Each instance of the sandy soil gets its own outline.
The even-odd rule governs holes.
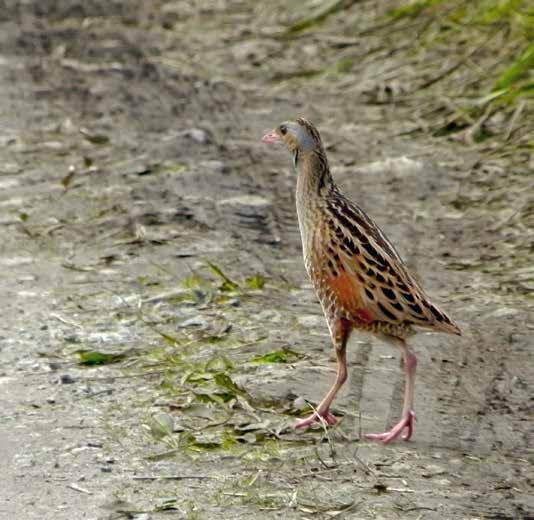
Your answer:
[[[7,2],[0,13],[0,115],[0,206],[3,319],[0,331],[0,458],[4,461],[0,484],[0,516],[7,519],[128,518],[396,518],[419,519],[534,518],[532,451],[532,333],[533,329],[532,202],[524,164],[483,155],[479,148],[417,134],[402,136],[407,121],[394,103],[375,103],[365,96],[372,74],[388,69],[395,57],[363,63],[350,74],[327,73],[308,79],[291,77],[291,70],[310,70],[337,55],[335,24],[316,37],[303,35],[289,41],[272,36],[285,20],[283,7],[271,9],[244,2],[93,2]],[[295,180],[288,156],[260,145],[261,132],[296,114],[309,116],[321,128],[336,179],[383,227],[435,299],[458,321],[465,333],[461,338],[421,333],[414,342],[420,361],[416,404],[419,417],[413,442],[383,446],[360,439],[361,431],[381,430],[394,421],[401,405],[403,379],[395,351],[373,339],[353,336],[350,347],[350,379],[335,405],[342,422],[335,429],[294,432],[290,426],[307,401],[316,404],[335,376],[325,322],[303,270],[293,194]],[[353,6],[364,27],[372,22],[364,4]]]

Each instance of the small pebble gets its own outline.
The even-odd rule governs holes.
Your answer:
[[[206,144],[210,141],[207,131],[197,128],[192,128],[185,131],[184,134],[185,136],[190,138],[194,141],[200,144]]]
[[[298,397],[293,401],[292,405],[293,409],[298,410],[303,410],[310,407],[309,406],[303,397]]]
[[[141,513],[132,517],[133,519],[134,520],[152,520],[152,518],[149,514],[145,513]]]
[[[200,167],[204,169],[204,168],[212,171],[219,174],[223,174],[228,172],[228,168],[226,164],[221,161],[215,160],[208,160],[204,161],[201,161],[199,164]]]
[[[206,325],[206,321],[199,317],[193,317],[183,321],[183,322],[178,325],[178,328],[193,327],[191,326],[199,327],[204,326]]]
[[[60,384],[72,384],[76,381],[74,377],[67,373],[66,374],[62,374],[59,379]]]

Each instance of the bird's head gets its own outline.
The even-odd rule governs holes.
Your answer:
[[[282,123],[277,127],[271,130],[262,137],[262,142],[269,144],[275,144],[279,143],[284,144],[291,153],[304,153],[314,151],[322,151],[323,147],[319,133],[313,124],[303,118],[298,118],[295,120],[290,120]]]

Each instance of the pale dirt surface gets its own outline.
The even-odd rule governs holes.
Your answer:
[[[534,517],[532,456],[533,206],[525,159],[487,157],[477,148],[416,134],[403,135],[407,115],[393,103],[373,103],[363,94],[393,65],[387,54],[363,63],[351,74],[284,80],[289,70],[317,68],[339,52],[335,21],[316,37],[303,35],[290,42],[270,37],[285,20],[283,2],[269,9],[242,2],[111,3],[95,2],[6,2],[0,12],[0,144],[0,205],[3,317],[0,334],[0,517],[8,519],[304,518],[511,519]],[[333,380],[334,365],[325,324],[303,269],[293,196],[295,180],[287,154],[260,145],[261,131],[298,114],[316,121],[326,141],[335,178],[381,224],[433,297],[462,325],[463,337],[422,334],[413,341],[420,360],[416,404],[418,419],[413,441],[385,447],[360,440],[360,431],[380,431],[396,419],[401,403],[403,379],[395,351],[373,339],[354,336],[349,347],[350,379],[335,404],[342,423],[329,431],[294,432],[290,427],[299,405],[316,404]],[[126,354],[120,363],[81,367],[76,350]],[[207,263],[213,263],[240,286],[227,292]],[[365,27],[375,15],[364,2],[351,9]],[[257,357],[286,349],[286,363],[257,363]],[[267,281],[262,289],[248,287],[246,279],[259,274]],[[154,417],[162,424],[172,419],[172,433],[155,428]]]

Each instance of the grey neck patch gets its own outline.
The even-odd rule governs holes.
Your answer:
[[[316,143],[314,138],[308,133],[306,129],[301,127],[298,133],[298,142],[300,150],[304,152],[312,151],[317,147],[317,143]]]

